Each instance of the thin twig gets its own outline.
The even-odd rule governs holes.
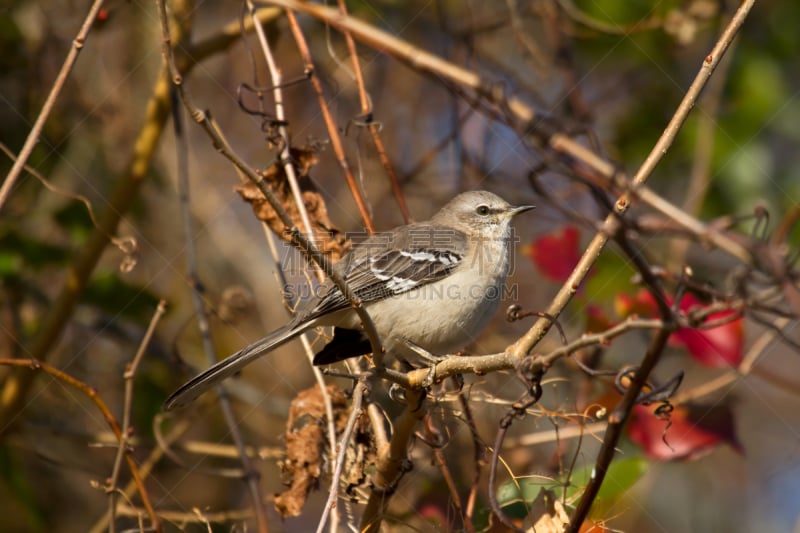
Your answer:
[[[248,0],[247,5],[250,16],[253,20],[257,36],[270,74],[275,108],[275,115],[278,126],[278,131],[282,140],[280,148],[279,161],[283,164],[283,168],[301,219],[303,223],[304,230],[309,239],[314,239],[313,229],[297,178],[296,171],[290,154],[291,142],[285,110],[282,87],[283,81],[282,74],[276,63],[264,29],[255,16],[256,10],[250,0]]]
[[[469,493],[464,514],[465,520],[465,527],[473,527],[472,520],[481,477],[482,465],[485,463],[484,458],[484,452],[485,448],[478,434],[476,423],[472,411],[472,407],[467,396],[462,389],[459,393],[459,400],[463,414],[464,421],[469,429],[472,438],[474,471]]]
[[[497,499],[496,483],[497,467],[500,461],[500,452],[508,427],[501,427],[498,431],[495,438],[495,442],[492,448],[492,456],[489,464],[488,491],[489,502],[492,509],[492,513],[497,517],[506,528],[517,533],[524,531],[515,525],[502,510]]]
[[[252,2],[248,1],[248,5],[270,73],[272,80],[276,114],[276,118],[279,124],[279,132],[283,140],[280,157],[284,164],[284,171],[294,197],[297,208],[309,239],[314,239],[314,233],[297,178],[294,166],[291,161],[289,150],[291,146],[283,102],[281,73],[276,64],[266,35],[256,17]],[[326,411],[328,437],[332,458],[335,454],[336,434],[332,402],[320,370],[313,365],[313,354],[307,333],[300,336],[301,343],[310,363],[311,368],[320,391]],[[273,237],[267,226],[263,224],[272,257],[282,279],[285,278]],[[331,520],[332,532],[338,526],[338,513],[334,508]]]
[[[662,354],[672,330],[672,327],[664,327],[654,337],[623,398],[614,409],[609,417],[607,429],[600,450],[597,455],[592,475],[571,518],[567,533],[578,533],[601,487],[610,464],[616,452],[616,448],[631,411],[637,400],[640,392],[647,381],[649,375]]]
[[[568,427],[560,428],[556,430],[539,431],[525,435],[512,439],[508,439],[507,444],[510,448],[527,447],[548,443],[563,441],[567,439],[580,439],[588,435],[594,436],[598,441],[601,440],[600,435],[607,429],[607,422],[601,421],[587,424],[578,423]]]
[[[630,185],[630,189],[637,189],[643,185],[674,141],[678,132],[688,116],[703,88],[746,18],[755,0],[746,0],[741,5],[702,64],[699,71],[662,134],[632,179]],[[604,247],[609,237],[615,235],[619,228],[618,218],[625,214],[631,204],[633,197],[630,193],[623,193],[614,204],[615,212],[607,216],[601,229],[594,237],[571,274],[547,310],[550,315],[558,317],[577,290],[592,265]],[[546,333],[552,323],[548,320],[538,320],[528,332],[510,347],[511,352],[520,357],[528,354],[532,348]],[[747,251],[746,258],[750,255]]]
[[[48,190],[58,195],[75,200],[83,204],[94,228],[98,231],[104,231],[98,222],[93,206],[87,197],[83,195],[70,192],[56,186],[49,181],[39,172],[34,168],[26,164],[23,166],[24,170],[36,179]],[[110,234],[106,236],[125,256],[120,265],[121,272],[129,272],[136,265],[138,248],[135,238],[131,236],[119,237]],[[10,149],[4,144],[0,142],[0,150],[9,157],[15,163],[18,159]]]
[[[376,122],[365,86],[355,42],[351,34],[345,30],[344,35],[346,44],[350,55],[361,107],[362,116],[370,133],[380,160],[389,179],[394,196],[406,224],[411,223],[412,219],[397,176],[386,152],[380,133],[380,125]],[[338,0],[339,11],[344,15],[348,14],[345,0]]]
[[[697,216],[708,192],[712,176],[712,168],[718,115],[732,62],[733,55],[732,50],[720,64],[714,77],[709,83],[707,88],[698,104],[697,124],[695,133],[696,139],[691,169],[689,173],[689,180],[682,206],[683,210],[691,216]],[[689,242],[684,240],[675,240],[670,243],[670,250],[667,256],[668,260],[667,269],[676,270],[684,263]]]
[[[158,515],[161,519],[179,524],[202,524],[207,525],[213,523],[238,522],[253,518],[253,508],[248,508],[214,512],[201,512],[196,507],[191,511],[183,511],[159,510]],[[141,512],[139,509],[126,505],[120,505],[119,511],[121,515],[130,516],[139,516]],[[211,533],[213,529],[205,529]],[[239,529],[231,529],[236,532]]]
[[[361,415],[363,399],[366,392],[366,385],[363,379],[358,382],[353,392],[353,397],[350,416],[337,446],[337,452],[336,459],[332,473],[331,484],[325,506],[317,527],[317,533],[322,533],[328,520],[328,515],[336,509],[338,497],[338,489],[345,462],[350,441],[353,435],[355,429],[356,423]]]
[[[332,400],[329,393],[321,370],[317,367],[313,365],[314,354],[307,334],[303,333],[300,337],[301,343],[308,359],[310,367],[313,373],[322,397],[326,415],[327,438],[329,443],[330,457],[331,464],[336,465],[336,450],[337,442],[336,435],[335,418],[333,409]],[[282,287],[286,287],[286,279],[284,270],[280,261],[274,235],[269,229],[266,223],[262,223],[262,225],[271,255],[277,270]],[[334,533],[339,521],[338,516],[338,511],[335,507],[331,512],[331,527],[332,533]]]
[[[489,486],[489,502],[493,513],[505,526],[514,531],[520,531],[505,514],[498,503],[495,485],[497,470],[497,466],[500,460],[500,453],[507,431],[515,420],[524,417],[532,406],[538,402],[542,394],[541,380],[542,374],[541,370],[532,370],[531,360],[527,358],[526,363],[517,368],[517,376],[526,386],[526,390],[520,398],[512,404],[510,408],[500,421],[491,456],[488,482]]]
[[[149,455],[139,466],[140,476],[142,481],[147,478],[164,456],[164,449],[157,447],[151,451]],[[184,418],[172,427],[168,433],[164,438],[165,443],[168,445],[176,441],[190,429],[191,425],[188,420]],[[107,511],[88,531],[91,533],[101,533],[106,530],[110,519],[110,515]],[[122,490],[121,493],[128,502],[137,489],[136,480],[132,479]],[[120,509],[126,505],[121,503],[117,508],[118,514],[130,514],[128,513],[120,513]],[[157,424],[160,418],[158,414],[154,419]],[[142,516],[140,511],[137,516]],[[161,517],[158,511],[157,516]]]
[[[172,448],[186,453],[228,459],[235,459],[239,457],[238,451],[234,445],[210,441],[189,439],[176,443]],[[246,450],[247,455],[255,460],[278,459],[285,456],[285,451],[273,446],[255,446],[247,445]],[[93,442],[92,446],[100,448],[110,447],[117,448],[116,438],[108,431],[86,433],[71,431],[71,435],[78,435]],[[139,438],[134,434],[129,437],[128,444],[137,448],[146,448],[154,445],[147,439]],[[162,446],[166,435],[160,435],[158,439],[158,446]]]
[[[513,119],[511,126],[518,130],[534,144],[543,144],[558,153],[563,154],[579,162],[598,174],[608,179],[621,177],[616,166],[566,134],[553,129],[549,121],[536,122],[540,117],[530,105],[520,97],[507,97],[496,90],[498,85],[484,79],[479,75],[414,46],[399,38],[353,17],[343,15],[336,9],[297,0],[253,0],[258,4],[278,5],[285,8],[309,14],[342,31],[350,32],[353,37],[376,49],[391,55],[416,70],[431,75],[432,79],[453,88],[453,84],[468,89],[486,102],[485,110],[499,108],[509,113]],[[685,213],[656,194],[634,179],[631,187],[637,191],[628,198],[638,198],[652,207],[663,212],[678,213],[676,220],[698,235],[702,235],[719,248],[747,263],[753,262],[749,251],[719,232],[712,231],[701,222]],[[715,48],[704,67],[710,73],[715,68],[723,49]],[[702,87],[697,87],[692,102]]]
[[[18,155],[0,188],[0,208],[1,210],[31,154],[35,146],[39,141],[43,127],[49,116],[84,45],[91,29],[103,4],[104,0],[95,0],[91,6],[87,15],[73,42],[69,52],[32,127]]]
[[[375,442],[376,449],[383,449],[389,445],[389,438],[386,429],[387,415],[376,403],[370,402],[367,406],[367,414],[369,418]]]
[[[446,456],[444,452],[444,444],[437,442],[430,444],[434,455],[434,461],[441,473],[450,494],[450,499],[457,514],[463,525],[464,530],[470,533],[476,532],[473,525],[467,518],[462,500],[459,494],[459,488],[448,465]],[[432,426],[433,422],[430,413],[426,416],[426,426]]]
[[[744,378],[751,373],[755,364],[765,351],[768,346],[779,337],[781,332],[791,321],[785,318],[778,318],[774,324],[774,328],[766,331],[760,335],[750,347],[737,368],[726,372],[709,381],[676,396],[671,400],[674,405],[684,404],[713,393]]]
[[[283,161],[285,173],[308,238],[314,240],[313,228],[302,195],[290,154],[291,143],[283,104],[281,71],[276,64],[268,41],[262,27],[255,16],[257,12],[249,0],[247,4],[267,63],[271,78],[279,133],[283,140],[281,148],[280,160]],[[305,333],[300,336],[301,343],[307,356],[325,406],[327,425],[327,433],[332,461],[334,465],[336,438],[335,422],[332,403],[321,371],[313,365],[313,352],[307,335]],[[264,224],[265,232],[273,259],[283,280],[285,277],[279,259],[273,236]],[[334,532],[338,526],[338,511],[333,508],[331,518],[331,531]]]
[[[288,9],[286,13],[290,28],[304,62],[305,71],[310,78],[311,85],[317,96],[319,106],[338,162],[342,170],[366,229],[369,234],[373,234],[375,229],[360,188],[350,168],[338,130],[328,107],[322,86],[315,73],[315,68],[307,42],[293,12]]]
[[[174,129],[176,141],[176,153],[179,195],[183,226],[187,277],[191,282],[191,293],[197,325],[208,364],[213,365],[218,359],[212,338],[202,287],[197,266],[197,255],[191,211],[188,152],[188,141],[181,107],[173,104],[172,108]],[[268,532],[268,522],[259,484],[258,474],[245,450],[245,443],[232,408],[230,399],[222,383],[216,387],[220,409],[232,439],[239,453],[239,457],[245,476],[245,480],[255,513],[258,532],[264,533]],[[256,24],[257,30],[261,26]]]
[[[112,470],[112,474],[107,484],[106,490],[109,495],[109,533],[116,533],[115,516],[116,512],[118,491],[117,485],[123,458],[128,449],[132,434],[130,422],[133,402],[134,384],[135,375],[141,360],[150,341],[157,325],[166,310],[166,300],[160,300],[155,312],[141,341],[138,349],[133,359],[127,366],[123,375],[125,384],[121,438]]]

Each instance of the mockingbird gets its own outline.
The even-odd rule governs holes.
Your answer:
[[[411,224],[373,235],[358,245],[334,266],[368,311],[387,354],[408,354],[413,346],[434,354],[447,354],[468,344],[480,333],[496,310],[502,296],[509,266],[512,217],[534,206],[512,206],[496,195],[485,191],[475,191],[459,194],[428,221]],[[214,365],[177,389],[164,403],[167,410],[187,404],[220,381],[230,376],[252,361],[311,328],[323,326],[334,327],[334,337],[314,358],[314,365],[330,364],[348,358],[371,353],[370,343],[364,334],[360,320],[348,301],[329,279],[317,288],[314,297],[304,302],[289,323]]]

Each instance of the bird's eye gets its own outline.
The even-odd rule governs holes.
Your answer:
[[[481,216],[485,216],[489,215],[490,211],[490,209],[487,205],[483,204],[485,205],[481,205],[476,208],[476,213]]]

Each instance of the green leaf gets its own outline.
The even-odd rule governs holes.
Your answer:
[[[626,493],[647,470],[649,463],[645,458],[638,456],[612,461],[607,472],[597,497],[597,501],[603,506],[607,506]],[[573,471],[570,477],[570,484],[567,490],[567,499],[571,499],[583,491],[590,479],[594,468],[594,463]]]
[[[539,497],[543,490],[556,492],[557,494],[561,493],[562,484],[556,480],[540,476],[535,476],[531,477],[522,477],[508,481],[499,486],[496,493],[498,503],[508,517],[523,519],[528,515],[529,509],[535,500]]]
[[[525,518],[530,508],[543,491],[551,491],[561,499],[565,493],[567,501],[576,499],[589,483],[594,464],[574,470],[569,477],[569,483],[564,480],[549,479],[540,476],[534,477],[523,477],[503,483],[497,490],[497,499],[499,504],[510,518]],[[596,500],[594,510],[607,508],[628,491],[644,473],[650,464],[645,458],[639,456],[612,461]]]

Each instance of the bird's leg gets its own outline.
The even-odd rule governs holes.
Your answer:
[[[410,349],[424,360],[432,365],[434,365],[446,359],[446,356],[435,355],[430,352],[426,349],[408,339],[402,339],[402,342]]]
[[[436,375],[436,365],[447,357],[443,356],[434,355],[426,349],[413,342],[408,339],[403,339],[405,345],[430,365],[428,374],[421,384],[423,388],[428,389],[435,381]]]

